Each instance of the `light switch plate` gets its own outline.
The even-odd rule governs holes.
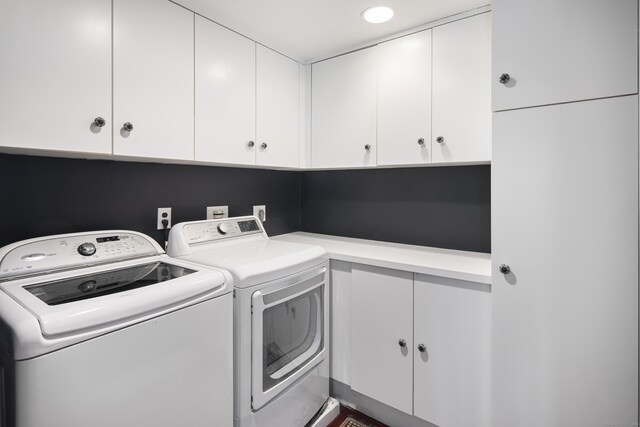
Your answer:
[[[210,220],[211,219],[217,219],[228,218],[229,216],[229,210],[228,206],[208,206],[206,209],[206,219]],[[214,213],[220,213],[221,211],[222,215],[223,216],[214,215]]]
[[[254,206],[253,207],[253,215],[255,216],[263,222],[266,222],[266,205],[256,205]]]

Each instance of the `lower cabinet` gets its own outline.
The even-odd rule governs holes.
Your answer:
[[[463,281],[365,265],[332,261],[332,268],[337,267],[337,271],[332,272],[332,318],[338,319],[340,325],[333,323],[332,342],[332,360],[343,359],[336,369],[332,368],[332,378],[347,383],[354,391],[392,407],[442,427],[490,427],[492,422],[491,359],[491,285]],[[350,334],[350,346],[344,344],[346,333]],[[344,332],[346,320],[350,323],[349,332]]]

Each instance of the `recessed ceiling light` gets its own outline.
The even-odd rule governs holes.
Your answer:
[[[361,17],[366,21],[370,23],[382,23],[388,21],[392,18],[394,14],[393,10],[389,7],[383,6],[377,6],[375,7],[371,7],[363,11]]]

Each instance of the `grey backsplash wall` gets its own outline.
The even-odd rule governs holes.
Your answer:
[[[253,169],[58,158],[0,154],[0,246],[24,239],[53,234],[108,229],[129,229],[146,233],[160,241],[163,235],[156,228],[156,208],[172,207],[173,222],[204,219],[206,205],[229,205],[231,216],[251,214],[253,204],[267,204],[266,229],[271,236],[299,230],[320,233],[464,250],[490,252],[490,166],[440,167],[338,171],[289,172]]]

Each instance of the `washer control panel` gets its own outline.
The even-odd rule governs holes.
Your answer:
[[[259,234],[263,233],[262,226],[259,221],[253,218],[242,218],[240,219],[234,219],[212,220],[186,224],[183,230],[184,235],[188,244],[195,244],[237,237],[241,236]]]
[[[37,239],[18,243],[0,259],[0,279],[5,279],[9,277],[28,275],[43,271],[52,271],[108,262],[124,260],[146,256],[157,255],[163,253],[148,237],[139,234],[122,232],[115,232],[111,234],[100,234],[94,233],[82,235],[77,234],[52,238]]]

